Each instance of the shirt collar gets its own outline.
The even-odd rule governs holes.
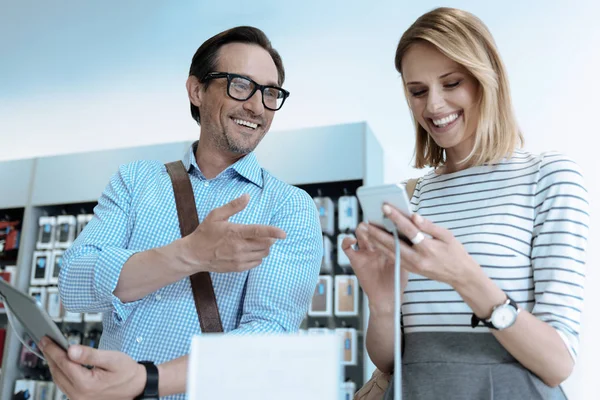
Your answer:
[[[220,174],[224,174],[231,169],[258,186],[262,188],[264,183],[263,178],[262,169],[259,164],[255,154],[251,152],[226,169]],[[204,177],[196,161],[195,153],[198,145],[198,141],[195,141],[190,147],[182,160],[185,167],[188,172],[192,169],[197,170],[200,176]]]

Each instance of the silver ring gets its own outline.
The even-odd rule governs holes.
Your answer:
[[[425,237],[422,232],[419,231],[412,239],[410,239],[413,244],[413,245],[417,245],[425,239]]]

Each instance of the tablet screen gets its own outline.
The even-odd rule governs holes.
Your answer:
[[[7,283],[2,279],[0,279],[0,296],[4,297],[5,306],[11,314],[17,321],[9,320],[18,337],[22,337],[20,330],[24,329],[27,335],[37,343],[42,337],[47,336],[64,349],[68,349],[68,342],[56,324],[50,317],[47,312],[36,303],[37,300],[22,292]],[[41,293],[39,300],[42,300]]]

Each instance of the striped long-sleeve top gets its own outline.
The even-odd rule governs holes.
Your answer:
[[[573,161],[558,153],[532,154],[518,149],[511,158],[493,165],[478,166],[454,173],[439,175],[433,170],[419,180],[411,202],[415,211],[437,224],[450,230],[494,282],[522,307],[557,330],[574,358],[576,357],[584,292],[585,264],[585,252],[589,221],[589,203],[581,172]],[[434,331],[474,331],[470,326],[472,311],[451,286],[410,273],[402,307],[405,332]],[[489,329],[479,325],[475,331],[485,332]]]

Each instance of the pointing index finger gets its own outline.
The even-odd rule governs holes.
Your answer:
[[[244,225],[240,226],[240,233],[242,237],[246,239],[260,238],[286,239],[286,233],[282,230],[274,226],[254,224],[255,225]]]

